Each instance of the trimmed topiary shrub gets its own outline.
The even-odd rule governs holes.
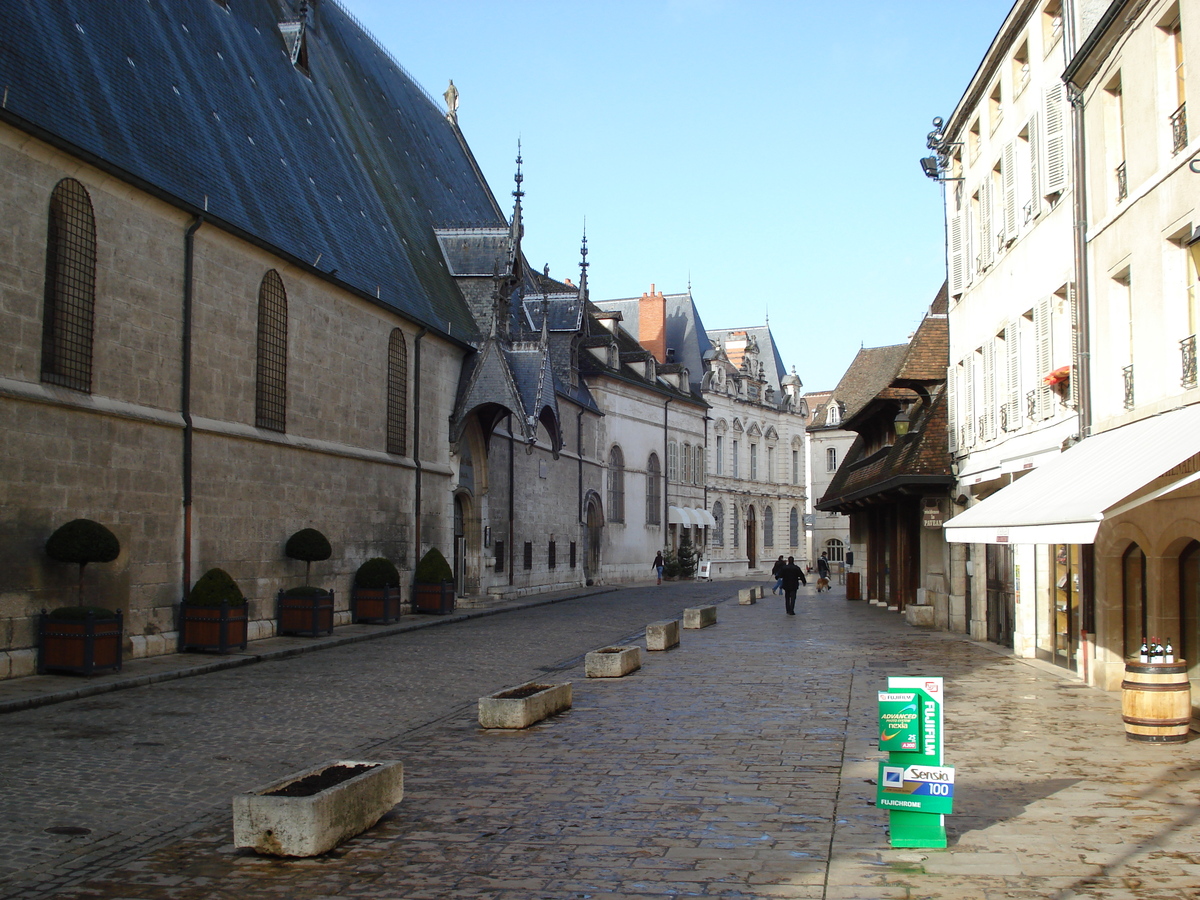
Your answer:
[[[190,591],[187,603],[192,606],[207,607],[219,607],[223,601],[228,601],[231,606],[244,605],[246,601],[244,596],[234,579],[221,568],[212,568],[202,575]]]
[[[313,528],[305,528],[293,534],[287,541],[284,549],[285,555],[289,558],[306,562],[306,574],[305,578],[306,586],[309,580],[311,562],[329,559],[332,554],[332,548],[327,538],[320,532]]]
[[[391,561],[382,557],[375,557],[367,560],[360,566],[355,575],[354,583],[356,587],[367,589],[382,589],[386,587],[398,587],[400,582],[399,572]]]
[[[104,607],[92,606],[70,606],[56,609],[47,614],[50,618],[58,620],[86,620],[90,614],[99,619],[106,619],[115,617],[117,613]]]
[[[420,584],[437,584],[452,581],[454,577],[452,569],[441,552],[436,548],[431,548],[420,560],[414,573],[414,582]]]
[[[85,565],[92,562],[111,562],[119,556],[120,544],[115,535],[104,525],[89,519],[75,519],[61,526],[47,540],[45,550],[48,556],[57,561],[77,564],[79,568],[78,593],[79,605],[83,604],[83,577]]]

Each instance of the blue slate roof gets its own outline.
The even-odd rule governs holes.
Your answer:
[[[298,19],[290,0],[237,0],[224,7],[213,0],[4,0],[0,47],[0,82],[8,93],[1,117],[191,211],[205,211],[208,218],[432,327],[461,339],[475,336],[475,325],[439,250],[433,227],[504,226],[506,221],[460,136],[438,106],[335,0],[312,2],[305,31],[307,73],[292,64],[280,19]]]

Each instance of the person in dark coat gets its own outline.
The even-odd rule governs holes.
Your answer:
[[[665,566],[664,558],[661,551],[659,551],[656,556],[652,564],[652,568],[657,572],[657,583],[661,585]]]
[[[780,571],[780,576],[785,598],[785,609],[787,615],[795,615],[795,605],[798,588],[801,584],[807,584],[803,570],[795,564],[793,557],[788,557],[787,562]]]
[[[771,573],[776,580],[775,584],[772,590],[772,594],[777,594],[781,588],[782,584],[780,577],[781,570],[786,565],[784,556],[780,555],[773,567]]]

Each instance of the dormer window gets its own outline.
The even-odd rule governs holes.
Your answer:
[[[831,402],[828,407],[827,412],[826,424],[830,426],[835,426],[840,424],[841,418],[840,404],[836,402]]]

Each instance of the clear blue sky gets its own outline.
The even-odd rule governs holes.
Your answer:
[[[932,116],[949,116],[1010,8],[1008,3],[971,0],[945,5],[898,0],[865,0],[857,4],[739,0],[457,0],[341,0],[439,103],[450,78],[460,90],[459,124],[501,205],[510,211],[518,138],[524,148],[526,253],[532,264],[577,282],[580,240],[586,217],[592,300],[638,296],[652,284],[669,293],[691,289],[707,328],[760,325],[768,315],[787,367],[795,366],[808,391],[834,387],[860,347],[905,342],[945,278],[942,190],[919,171]]]

